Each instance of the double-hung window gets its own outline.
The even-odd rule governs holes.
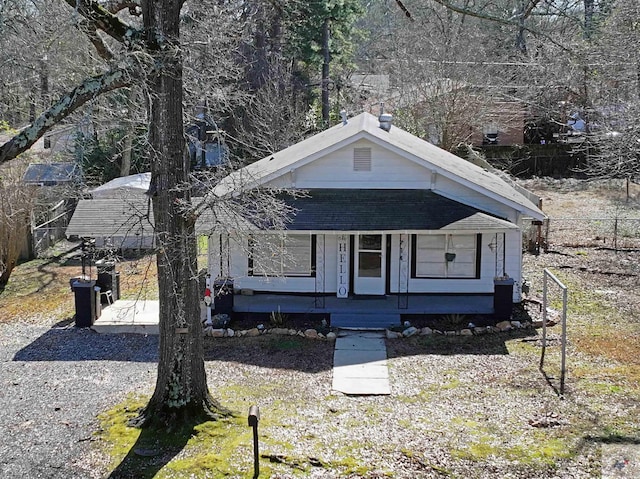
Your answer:
[[[256,276],[312,276],[314,272],[314,253],[315,239],[312,235],[296,234],[261,234],[252,236],[249,241],[250,252],[249,257],[249,275]]]
[[[480,235],[437,234],[433,235],[419,235],[412,236],[412,278],[479,278],[479,246]]]

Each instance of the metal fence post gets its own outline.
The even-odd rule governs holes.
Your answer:
[[[249,410],[248,421],[248,425],[253,428],[254,457],[254,479],[258,478],[259,474],[259,456],[258,433],[258,424],[260,417],[259,409],[257,405],[252,405]]]

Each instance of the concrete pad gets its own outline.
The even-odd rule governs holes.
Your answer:
[[[373,351],[386,351],[385,340],[379,337],[368,337],[350,335],[348,336],[336,338],[335,350],[350,350]]]
[[[386,350],[370,350],[366,351],[358,350],[343,350],[334,350],[334,367],[349,365],[367,365],[382,364],[386,365]]]
[[[388,379],[388,368],[386,364],[379,365],[373,365],[341,366],[334,369],[334,374],[347,378],[351,378]]]
[[[352,378],[334,378],[333,385],[333,389],[340,392],[351,395],[390,395],[390,388],[388,379]]]
[[[379,333],[375,334],[367,333],[349,335],[337,339],[334,354],[333,382],[332,389],[346,394],[357,395],[390,395],[386,348],[385,342]]]
[[[110,305],[103,308],[101,316],[94,323],[92,329],[100,333],[111,334],[126,333],[149,334],[159,334],[159,301],[151,301],[119,300]]]

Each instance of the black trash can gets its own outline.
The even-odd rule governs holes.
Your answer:
[[[514,279],[510,278],[502,278],[500,279],[494,279],[494,314],[495,318],[501,321],[510,319],[511,317],[513,306],[513,297]]]
[[[75,308],[76,312],[75,317],[75,323],[76,327],[91,327],[95,321],[97,312],[96,307],[96,281],[90,280],[83,280],[79,279],[71,282],[71,286],[75,297]]]
[[[114,301],[119,299],[119,272],[116,271],[116,264],[114,261],[100,260],[96,262],[97,272],[97,284],[101,289],[102,293],[111,289],[112,295]],[[104,294],[101,298],[101,303],[104,303],[108,301]]]
[[[234,300],[234,284],[232,279],[216,279],[213,284],[213,307],[216,314],[230,314],[233,312]]]

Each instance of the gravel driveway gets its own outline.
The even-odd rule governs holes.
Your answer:
[[[102,477],[102,473],[91,469],[90,463],[92,435],[97,427],[96,414],[111,406],[130,392],[139,391],[148,392],[156,379],[157,337],[100,335],[86,329],[76,329],[73,325],[51,328],[13,322],[0,325],[0,405],[0,478],[48,479],[57,478],[64,479]]]
[[[331,393],[332,344],[312,340],[292,348],[274,348],[273,338],[233,338],[205,342],[209,382],[224,403],[243,413],[251,403],[258,403],[267,421],[262,429],[264,453],[274,457],[287,457],[293,464],[310,463],[309,478],[436,478],[445,477],[488,478],[593,478],[600,467],[592,446],[578,446],[577,422],[586,412],[584,399],[579,396],[560,402],[544,383],[531,356],[507,350],[506,340],[519,342],[519,333],[469,338],[440,337],[425,341],[396,340],[387,343],[392,391],[390,396],[352,397]],[[129,392],[149,394],[155,382],[157,338],[134,335],[103,335],[69,326],[44,327],[20,323],[0,324],[0,405],[0,478],[104,478],[107,467],[93,440],[97,425],[96,415],[121,401]],[[544,432],[531,427],[529,420],[550,412],[557,413],[563,425]],[[299,477],[283,463],[274,478]],[[565,458],[565,446],[573,451]]]

